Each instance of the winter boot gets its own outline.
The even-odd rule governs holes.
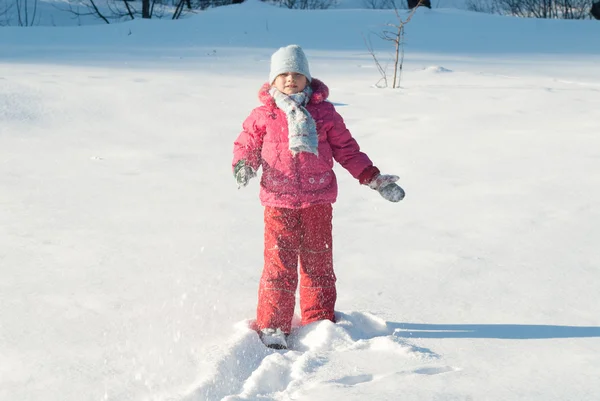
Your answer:
[[[266,328],[259,331],[259,336],[262,342],[268,347],[274,349],[287,349],[286,335],[279,328],[275,329],[271,328]]]

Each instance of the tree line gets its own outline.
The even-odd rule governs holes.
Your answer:
[[[76,17],[91,16],[98,18],[107,23],[139,18],[161,18],[178,19],[187,14],[204,10],[209,8],[241,3],[245,0],[81,0],[65,3],[66,10]],[[467,0],[467,9],[474,11],[533,18],[578,19],[600,18],[600,1],[590,0]],[[20,26],[30,26],[36,24],[38,0],[0,0],[0,26],[11,14],[13,22]],[[326,9],[335,5],[337,0],[262,0],[269,3],[292,9]],[[375,9],[401,9],[414,8],[419,0],[363,0],[364,7]],[[423,0],[420,5],[432,8],[443,6],[443,0]]]
[[[475,11],[529,18],[568,19],[588,19],[592,17],[600,20],[600,1],[588,0],[468,0],[467,5],[468,9]]]

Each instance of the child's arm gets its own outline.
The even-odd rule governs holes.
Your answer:
[[[400,178],[393,175],[383,175],[373,164],[366,154],[360,151],[360,147],[347,128],[340,114],[336,112],[332,104],[332,117],[333,125],[328,134],[328,138],[335,160],[351,173],[354,178],[358,179],[361,184],[366,185],[380,193],[385,199],[393,202],[397,202],[403,199],[405,195],[404,190],[394,183]]]
[[[264,135],[266,131],[262,114],[260,108],[252,111],[249,117],[242,124],[243,130],[234,142],[233,159],[232,166],[234,174],[238,180],[238,184],[245,186],[248,180],[253,177],[260,166],[262,161],[261,154]],[[241,179],[245,182],[240,182],[239,174],[248,176]]]
[[[332,150],[334,159],[343,167],[355,178],[359,180],[361,184],[366,184],[379,174],[379,170],[373,164],[369,157],[361,151],[357,142],[352,136],[350,132],[347,128],[341,116],[334,108],[331,104],[330,119],[332,124],[328,132],[328,140]]]

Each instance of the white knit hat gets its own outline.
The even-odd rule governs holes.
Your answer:
[[[271,57],[271,65],[269,77],[269,83],[273,83],[277,76],[284,73],[291,72],[299,73],[305,76],[308,80],[310,82],[312,78],[310,74],[308,61],[301,47],[297,45],[290,45],[288,46],[279,48]]]

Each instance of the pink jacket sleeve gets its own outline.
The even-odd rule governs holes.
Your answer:
[[[360,151],[360,148],[357,142],[352,136],[350,132],[345,125],[342,117],[335,109],[332,104],[331,109],[331,117],[333,124],[328,133],[328,139],[333,152],[334,159],[348,171],[354,178],[358,179],[362,178],[360,174],[370,169],[375,169],[372,162],[366,154]]]
[[[250,166],[256,171],[261,166],[261,155],[263,140],[266,130],[264,122],[263,113],[260,107],[253,110],[242,124],[243,130],[234,142],[232,169],[240,160],[244,160],[246,164]]]

